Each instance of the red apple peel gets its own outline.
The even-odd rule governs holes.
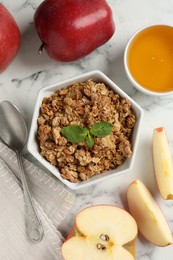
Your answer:
[[[12,62],[16,56],[18,52],[20,47],[20,43],[21,37],[19,29],[17,24],[10,12],[0,3],[0,73],[6,69]]]

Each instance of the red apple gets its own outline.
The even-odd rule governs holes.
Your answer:
[[[113,35],[115,30],[115,26],[112,15],[112,11],[106,0],[94,0],[90,1],[82,0],[44,0],[37,9],[34,16],[34,23],[41,41],[49,56],[53,59],[66,62],[73,61],[81,58],[92,52],[94,50],[108,41]]]
[[[1,72],[7,68],[12,61],[13,61],[17,54],[20,46],[20,32],[18,26],[10,12],[0,3],[0,72]]]

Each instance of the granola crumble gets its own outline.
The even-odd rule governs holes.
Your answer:
[[[133,128],[136,122],[136,118],[130,101],[122,97],[111,89],[110,89],[103,83],[99,83],[89,80],[86,82],[80,82],[61,90],[57,90],[52,96],[44,98],[40,109],[40,114],[38,118],[38,130],[37,134],[41,155],[59,170],[62,177],[72,182],[78,182],[86,180],[95,175],[115,168],[123,164],[125,159],[132,156],[131,141],[131,136]],[[61,129],[68,125],[78,125],[90,128],[92,124],[103,121],[110,122],[113,126],[112,133],[108,136],[101,138],[94,137],[94,147],[88,147],[84,142],[78,143],[74,143],[68,142],[66,138],[61,133]]]

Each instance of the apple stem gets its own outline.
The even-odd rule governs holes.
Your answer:
[[[44,45],[46,44],[42,43],[38,51],[39,54],[42,54],[44,47]]]

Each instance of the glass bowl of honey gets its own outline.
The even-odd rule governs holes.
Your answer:
[[[158,24],[156,25],[151,25],[144,27],[136,32],[130,39],[127,44],[124,54],[124,64],[126,73],[129,80],[132,84],[136,88],[146,94],[158,96],[173,94],[173,27],[168,25]]]

